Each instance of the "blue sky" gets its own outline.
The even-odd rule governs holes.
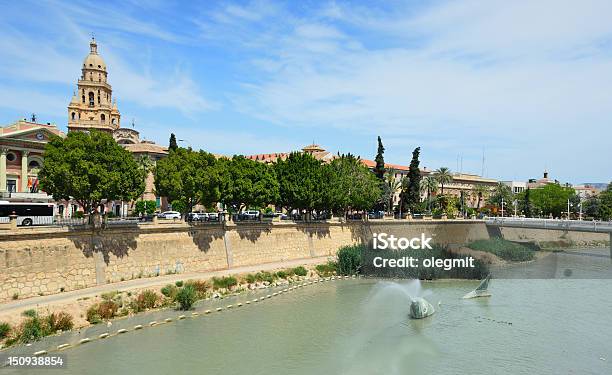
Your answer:
[[[296,1],[184,2],[134,0],[115,2],[3,2],[0,18],[0,123],[7,124],[35,112],[41,122],[53,122],[65,130],[67,119],[66,107],[74,90],[91,33],[95,33],[126,128],[133,120],[142,137],[166,144],[171,131],[190,146],[221,154],[277,152],[295,150],[314,141],[330,151],[351,152],[372,160],[376,151],[376,135],[383,137],[388,162],[408,165],[413,148],[421,145],[422,165],[434,169],[442,166],[480,174],[485,153],[485,175],[493,178],[523,180],[539,176],[546,167],[553,178],[574,183],[611,181],[612,173],[612,1],[561,2],[554,0],[530,1]]]

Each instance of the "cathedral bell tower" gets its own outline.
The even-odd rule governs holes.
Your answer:
[[[72,99],[68,107],[68,127],[69,131],[87,131],[93,129],[104,131],[111,133],[120,127],[120,114],[118,110],[116,102],[112,98],[112,89],[110,85],[107,81],[107,72],[106,65],[102,57],[98,54],[96,41],[93,37],[90,43],[90,52],[83,62],[82,69],[82,74],[77,83],[78,89],[73,95]]]

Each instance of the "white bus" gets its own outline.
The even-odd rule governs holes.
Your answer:
[[[0,201],[0,222],[9,223],[9,216],[13,213],[17,215],[17,226],[26,226],[52,224],[54,220],[55,205],[51,203],[38,203],[18,202]]]

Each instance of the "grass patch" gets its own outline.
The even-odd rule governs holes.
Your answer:
[[[535,259],[535,252],[527,246],[514,242],[509,241],[499,238],[494,238],[492,239],[475,241],[467,245],[470,249],[492,253],[502,259],[512,261],[527,261]]]
[[[65,331],[73,328],[73,317],[64,312],[50,313],[52,314],[40,316],[33,310],[27,310],[25,315],[28,318],[13,330],[7,323],[0,323],[0,339],[7,337],[6,344],[11,345],[17,343],[27,343],[41,339],[41,338],[55,333],[59,331]]]

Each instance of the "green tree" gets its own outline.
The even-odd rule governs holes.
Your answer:
[[[599,217],[602,220],[612,220],[612,181],[608,186],[606,190],[602,191],[598,196],[600,203],[598,211]]]
[[[169,141],[169,150],[176,151],[174,150],[178,149],[178,146],[175,134],[173,133],[171,133]]]
[[[146,180],[148,177],[150,172],[153,170],[154,164],[150,157],[147,155],[141,155],[136,159],[138,164],[138,165],[142,172],[145,177],[145,188],[146,186]],[[144,200],[144,191],[143,189],[143,193],[141,196],[141,200]]]
[[[421,191],[425,192],[427,195],[427,207],[428,211],[431,211],[431,196],[437,192],[438,187],[438,183],[437,179],[433,176],[428,176],[421,180]]]
[[[583,214],[588,217],[595,219],[600,219],[600,213],[601,201],[598,196],[587,197],[582,203],[583,209]]]
[[[293,152],[284,160],[279,160],[273,165],[275,170],[279,185],[279,196],[278,203],[283,207],[289,210],[292,209],[305,210],[309,212],[315,209],[323,206],[323,191],[327,182],[323,182],[323,168],[320,162],[308,153]]]
[[[221,194],[221,201],[235,212],[239,212],[244,208],[248,208],[261,207],[274,202],[278,200],[279,191],[279,187],[274,168],[269,165],[252,160],[240,155],[232,158],[223,160]]]
[[[220,185],[219,170],[216,159],[212,154],[202,151],[197,152],[190,149],[178,148],[170,151],[167,157],[157,161],[155,169],[155,187],[158,194],[162,196],[166,196],[173,206],[176,201],[184,202],[184,208],[180,212],[184,214],[191,212],[196,203],[209,206],[220,199]]]
[[[522,209],[523,213],[526,217],[531,217],[532,215],[532,205],[530,193],[530,188],[528,187],[525,192],[523,199]]]
[[[135,205],[134,210],[135,214],[139,215],[142,214],[146,214],[150,215],[154,213],[156,208],[156,201],[152,200],[140,200],[135,203]]]
[[[379,180],[382,181],[384,180],[385,170],[386,172],[384,157],[384,153],[385,149],[384,147],[380,136],[378,136],[378,140],[377,138],[378,144],[377,153],[375,159],[376,164],[374,169],[374,173]]]
[[[504,203],[504,211],[511,204],[513,199],[512,192],[509,186],[508,186],[503,183],[499,182],[492,190],[488,199],[488,203],[501,208],[502,204],[502,200]]]
[[[563,212],[567,211],[567,203],[569,199],[571,203],[576,195],[573,188],[559,185],[560,184],[553,183],[540,188],[534,189],[530,191],[530,199],[533,203],[534,208],[539,212],[546,216],[551,214],[555,217],[561,217],[562,213]]]
[[[419,161],[420,147],[418,147],[413,150],[412,157],[409,168],[408,176],[409,182],[408,188],[406,196],[406,202],[408,209],[413,213],[419,204],[421,200],[421,194],[420,196],[421,188],[421,178],[422,178],[419,167]]]
[[[325,196],[324,200],[333,211],[338,214],[344,215],[351,210],[363,211],[372,209],[379,200],[381,195],[379,180],[361,161],[358,157],[349,154],[347,155],[342,155],[332,161],[329,165],[325,167]]]
[[[444,186],[449,183],[452,182],[453,178],[452,174],[449,168],[445,167],[441,167],[434,172],[434,175],[441,187],[441,195],[444,195]]]
[[[474,195],[477,199],[477,205],[476,209],[479,210],[483,199],[486,199],[489,192],[489,188],[485,185],[480,184],[476,184],[474,187],[473,192]]]
[[[401,180],[397,180],[395,176],[397,172],[395,169],[388,169],[385,175],[385,182],[383,185],[382,193],[383,199],[385,203],[387,213],[392,214],[394,206],[393,200],[396,194],[401,188]]]
[[[110,135],[97,131],[88,132],[69,132],[66,138],[54,137],[46,144],[44,155],[45,162],[39,174],[42,189],[53,196],[55,200],[66,200],[73,199],[81,205],[86,213],[96,208],[105,201],[118,200],[132,201],[141,195],[145,187],[145,177],[131,153],[118,145]]]

